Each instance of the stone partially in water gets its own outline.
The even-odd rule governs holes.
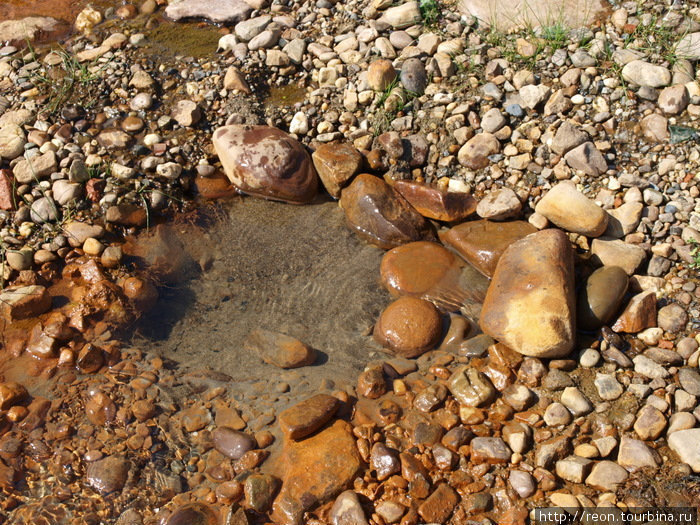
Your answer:
[[[573,265],[573,251],[566,234],[559,230],[546,230],[530,235],[510,245],[501,257],[486,295],[480,320],[480,326],[485,333],[520,353],[528,356],[553,358],[566,356],[573,347],[575,332],[575,303]]]
[[[50,33],[60,30],[62,25],[60,21],[50,17],[27,17],[20,20],[6,20],[0,22],[0,42],[24,42],[28,40],[34,40],[38,35]]]
[[[452,284],[460,270],[461,265],[458,257],[438,243],[425,241],[417,241],[394,248],[386,253],[382,259],[380,269],[382,284],[395,296],[408,295],[421,296],[434,290],[442,284],[448,285]]]
[[[346,220],[351,229],[371,244],[384,249],[389,249],[409,242],[423,240],[435,240],[435,234],[431,224],[413,208],[407,201],[380,178],[367,174],[360,174],[354,180],[341,194],[340,204],[345,213]]]
[[[423,216],[431,219],[449,222],[464,220],[475,212],[477,203],[470,194],[462,192],[451,192],[433,185],[412,181],[405,180],[394,183],[394,189],[400,194]]]
[[[374,337],[379,343],[404,357],[412,358],[420,355],[435,346],[439,340],[442,329],[442,323],[440,315],[437,309],[432,303],[415,297],[406,296],[398,299],[388,306],[381,315],[374,329]]]
[[[184,505],[175,510],[168,518],[164,525],[216,525],[220,522],[217,514],[213,511],[211,507],[203,503],[197,502]]]
[[[104,495],[121,490],[126,482],[129,470],[131,465],[129,461],[123,458],[114,456],[110,456],[94,462],[89,465],[87,471],[87,483],[100,493]]]
[[[216,23],[233,23],[247,19],[253,10],[252,7],[242,0],[228,0],[224,2],[216,0],[181,0],[169,4],[165,11],[166,16],[176,21],[188,18],[205,18]]]
[[[307,366],[313,363],[317,357],[314,349],[295,338],[281,333],[260,329],[256,329],[249,334],[244,343],[244,348],[250,351],[256,352],[264,362],[286,369]]]
[[[215,429],[212,433],[212,441],[216,450],[225,456],[235,460],[240,458],[247,452],[254,449],[256,446],[255,440],[247,434],[228,427],[223,426]]]
[[[267,126],[229,125],[217,129],[213,136],[213,144],[226,174],[234,185],[241,191],[254,196],[297,204],[308,203],[316,196],[318,180],[309,155],[299,142],[279,129]]]
[[[579,325],[584,329],[593,330],[609,322],[618,310],[628,288],[628,276],[624,270],[616,266],[604,266],[595,271],[588,277],[585,288],[579,296],[577,311]]]
[[[289,439],[298,440],[311,434],[320,428],[331,419],[340,406],[340,401],[335,397],[325,394],[318,394],[283,411],[279,416],[279,423],[282,430]]]
[[[349,424],[339,420],[322,431],[299,442],[286,440],[279,465],[283,465],[282,488],[273,505],[272,521],[285,525],[301,525],[305,511],[330,500],[338,494],[350,484],[360,469],[361,459]]]
[[[441,234],[440,238],[446,244],[452,247],[480,272],[487,277],[491,277],[495,271],[498,261],[505,250],[514,242],[538,230],[525,221],[500,222],[493,222],[486,220],[480,220],[462,223]]]
[[[320,145],[312,155],[313,163],[324,186],[330,195],[336,199],[340,197],[341,190],[360,169],[362,165],[362,157],[358,151],[352,146],[348,144],[342,144],[330,143]]]

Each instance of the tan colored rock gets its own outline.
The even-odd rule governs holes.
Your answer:
[[[234,66],[230,66],[225,73],[223,84],[225,90],[237,90],[243,93],[248,94],[252,93],[252,92],[244,76],[239,69]]]
[[[591,252],[593,261],[606,266],[618,266],[624,269],[628,275],[633,275],[638,267],[642,264],[646,257],[646,253],[644,249],[639,246],[626,243],[622,240],[606,238],[595,238],[591,244]]]
[[[544,216],[551,222],[565,230],[591,237],[598,237],[605,231],[608,221],[608,216],[606,212],[583,194],[577,190],[574,184],[566,181],[556,185],[543,196],[536,206],[536,212]]]
[[[0,311],[5,318],[9,321],[37,316],[49,310],[51,306],[52,300],[48,292],[44,286],[36,285],[29,285],[27,286],[13,286],[0,291]]]
[[[657,305],[656,294],[652,291],[647,291],[634,295],[622,313],[611,327],[613,331],[618,332],[631,333],[635,334],[657,325]]]
[[[243,192],[254,196],[297,204],[308,203],[316,196],[318,180],[309,155],[301,144],[283,131],[267,126],[230,125],[219,128],[214,132],[213,143],[227,176],[236,187]]]
[[[371,89],[382,92],[387,89],[397,77],[397,73],[391,61],[387,59],[379,59],[370,63],[367,72],[367,81]]]
[[[484,168],[490,164],[488,157],[500,151],[500,144],[498,140],[494,135],[485,132],[476,135],[465,143],[460,149],[457,156],[459,163],[463,166],[473,170]]]
[[[479,323],[484,332],[517,352],[534,357],[565,357],[573,347],[575,332],[575,306],[573,264],[573,251],[566,235],[558,230],[544,230],[528,236],[510,245],[500,259],[484,302]]]
[[[264,362],[271,364],[284,369],[297,368],[310,365],[316,360],[316,353],[314,349],[295,338],[282,333],[261,329],[255,329],[249,334],[244,342],[244,348],[249,351],[257,353]]]

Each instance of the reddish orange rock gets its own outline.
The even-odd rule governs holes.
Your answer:
[[[13,210],[16,206],[16,197],[12,174],[12,171],[7,169],[0,169],[0,209],[5,210]]]
[[[458,257],[438,243],[425,241],[417,241],[394,248],[386,253],[382,260],[380,270],[382,283],[394,296],[409,295],[420,296],[436,287],[442,283],[449,285],[457,278],[461,270],[461,265]]]
[[[228,179],[223,173],[218,172],[209,177],[196,177],[194,181],[195,187],[200,196],[206,199],[216,199],[228,197],[236,194],[236,188],[232,185]]]
[[[335,397],[325,394],[318,394],[285,410],[279,416],[279,421],[280,427],[286,436],[291,439],[298,440],[311,434],[320,428],[332,418],[340,405],[340,401]]]
[[[312,160],[323,185],[331,196],[339,199],[342,188],[346,186],[349,181],[360,169],[362,165],[362,156],[357,149],[348,144],[327,143],[319,146],[312,155]]]
[[[446,483],[441,483],[433,492],[418,508],[418,512],[426,523],[445,523],[449,518],[459,500],[458,494]]]
[[[404,357],[412,358],[420,355],[435,346],[439,341],[442,330],[442,320],[436,307],[431,303],[425,300],[409,296],[405,296],[398,299],[388,306],[381,315],[374,329],[374,337],[379,343]]]
[[[284,525],[302,525],[305,511],[328,502],[351,484],[360,469],[361,459],[349,424],[341,420],[337,420],[332,425],[318,433],[298,442],[286,439],[279,463],[281,472],[282,487],[273,505],[272,521]]]
[[[348,187],[342,190],[340,202],[345,214],[348,225],[356,234],[375,246],[385,249],[389,249],[409,242],[423,240],[435,240],[435,233],[431,224],[402,197],[380,178],[367,174],[359,174]]]
[[[611,327],[614,332],[638,333],[646,329],[657,325],[657,307],[656,294],[652,291],[647,291],[636,295],[632,298],[625,309],[620,316]]]
[[[150,280],[137,277],[129,277],[123,282],[122,287],[126,296],[136,307],[139,311],[144,312],[153,308],[157,302],[159,294],[157,288]]]
[[[493,222],[486,220],[479,220],[462,223],[441,234],[440,238],[446,244],[452,247],[480,272],[488,277],[492,277],[499,259],[508,246],[529,234],[538,231],[531,225],[525,221]]]
[[[477,201],[469,194],[462,192],[450,192],[437,186],[419,182],[404,180],[399,180],[394,185],[394,189],[398,192],[423,216],[432,219],[449,222],[464,220],[476,211]]]

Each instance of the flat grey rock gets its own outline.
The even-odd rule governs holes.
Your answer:
[[[183,0],[169,4],[165,11],[166,16],[176,21],[188,18],[204,18],[216,23],[227,23],[236,22],[247,19],[250,15],[253,9],[247,3],[242,0]]]

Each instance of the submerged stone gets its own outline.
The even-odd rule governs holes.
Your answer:
[[[430,219],[449,222],[464,220],[475,212],[477,204],[476,200],[469,194],[464,192],[451,192],[433,185],[413,181],[403,180],[395,182],[394,189],[400,194],[422,215]]]

